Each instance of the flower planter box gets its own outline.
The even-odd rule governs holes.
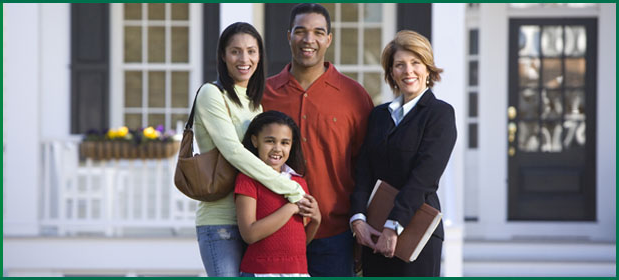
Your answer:
[[[80,158],[90,158],[94,160],[132,159],[158,159],[172,157],[178,152],[181,143],[177,141],[167,142],[150,142],[137,145],[129,142],[111,141],[85,141],[80,143]]]

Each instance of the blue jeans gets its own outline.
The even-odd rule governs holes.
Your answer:
[[[313,277],[354,277],[353,242],[352,231],[348,230],[346,232],[327,238],[315,239],[311,241],[307,248],[308,273]]]
[[[241,237],[237,225],[206,225],[196,227],[197,236],[202,262],[209,277],[239,277],[240,265],[246,246]]]

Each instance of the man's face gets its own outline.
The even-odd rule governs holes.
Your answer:
[[[326,20],[323,15],[316,13],[307,13],[305,14],[299,14],[295,17],[292,28],[288,33],[288,38],[291,49],[293,64],[298,67],[302,67],[309,68],[313,66],[324,64],[324,58],[327,48],[331,45],[332,34],[328,33]]]

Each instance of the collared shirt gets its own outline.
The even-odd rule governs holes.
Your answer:
[[[350,205],[350,196],[354,187],[353,175],[354,161],[362,144],[366,131],[369,114],[373,107],[371,98],[360,84],[338,72],[333,65],[327,62],[325,71],[307,90],[302,87],[289,71],[290,63],[280,73],[268,79],[262,103],[265,109],[281,111],[292,117],[300,129],[301,145],[306,161],[307,168],[305,176],[311,193],[317,200],[322,216],[321,225],[315,238],[324,238],[339,234],[347,230]]]
[[[404,104],[402,104],[404,101],[404,97],[405,96],[401,95],[395,99],[389,104],[388,108],[391,114],[391,116],[396,126],[400,123],[403,118],[412,110],[421,98],[428,89],[427,87],[424,91],[412,100]]]
[[[393,100],[388,106],[388,108],[391,114],[391,117],[395,124],[397,126],[402,120],[415,106],[424,94],[430,88],[426,88],[424,91],[412,100],[404,104],[402,104],[404,100],[403,94]],[[389,228],[396,231],[397,235],[400,235],[404,228],[400,225],[398,221],[390,220],[386,220],[384,227]],[[361,220],[366,221],[366,216],[362,213],[357,213],[350,218],[349,222],[352,228],[352,222],[356,220]]]

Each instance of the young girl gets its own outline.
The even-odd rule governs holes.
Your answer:
[[[241,276],[308,276],[306,254],[306,246],[313,238],[320,224],[321,217],[317,202],[311,195],[306,194],[305,198],[309,200],[309,208],[303,205],[290,203],[283,197],[274,193],[258,182],[241,173],[236,177],[235,196],[239,232],[248,246],[240,266]],[[269,111],[260,114],[251,122],[243,140],[243,145],[276,171],[287,175],[301,185],[306,193],[308,192],[306,182],[296,171],[303,173],[305,169],[303,154],[299,142],[299,129],[292,119],[285,114],[277,111]],[[304,217],[310,220],[304,230]]]

